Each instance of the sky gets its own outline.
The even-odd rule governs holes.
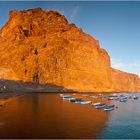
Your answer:
[[[140,1],[102,1],[46,1],[0,1],[0,28],[7,22],[8,16],[9,11],[14,9],[19,10],[35,8],[40,7],[45,10],[57,10],[61,13],[65,15],[70,23],[75,23],[79,27],[83,29],[83,31],[91,35],[96,39],[100,41],[100,47],[106,49],[110,56],[111,60],[111,66],[118,69],[128,72],[138,74],[140,77]]]

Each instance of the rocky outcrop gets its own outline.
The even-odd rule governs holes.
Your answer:
[[[73,24],[69,24],[67,20],[64,16],[59,13],[55,11],[45,11],[39,8],[35,9],[31,9],[22,11],[11,11],[9,15],[9,19],[0,31],[0,67],[3,69],[8,69],[4,72],[12,70],[13,76],[9,75],[1,78],[10,79],[11,77],[15,77],[14,81],[15,80],[19,80],[23,82],[31,82],[41,84],[45,84],[50,83],[70,89],[81,91],[107,92],[114,91],[139,91],[140,80],[139,80],[138,76],[131,74],[112,69],[110,65],[110,58],[107,52],[99,46],[99,41],[95,39],[89,35],[83,32],[82,29],[77,27]]]
[[[121,71],[113,69],[112,70],[112,81],[114,89],[114,91],[121,92],[121,91],[128,92],[139,92],[140,90],[140,80],[138,76],[137,75],[128,73]]]

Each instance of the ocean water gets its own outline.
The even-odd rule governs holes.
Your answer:
[[[96,109],[90,105],[83,105],[79,104],[71,103],[67,101],[63,101],[59,95],[60,94],[44,93],[37,94],[26,94],[12,99],[6,103],[5,107],[0,108],[0,138],[84,138],[82,139],[89,138],[93,138],[104,139],[115,138],[119,139],[124,138],[124,139],[129,138],[129,139],[140,138],[140,99],[133,101],[130,99],[126,102],[120,102],[115,100],[111,102],[117,106],[113,111],[106,112],[102,109]]]

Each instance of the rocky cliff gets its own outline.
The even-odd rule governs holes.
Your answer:
[[[70,89],[78,91],[87,91],[102,92],[100,91],[108,92],[113,91],[117,92],[124,91],[140,91],[140,80],[137,75],[127,73],[116,70],[111,68],[110,63],[110,58],[107,52],[99,46],[99,41],[84,32],[74,24],[69,24],[66,18],[62,15],[56,11],[45,11],[39,8],[35,9],[31,9],[22,11],[18,11],[14,10],[9,13],[9,18],[6,24],[1,28],[0,33],[0,79],[12,80],[26,82],[31,82],[39,84],[45,84],[50,83]]]

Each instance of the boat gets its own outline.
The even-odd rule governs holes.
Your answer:
[[[64,95],[65,94],[60,94],[60,97],[63,97]]]
[[[109,111],[114,110],[115,105],[109,105],[110,106],[106,106],[104,109],[104,111]]]
[[[76,98],[72,98],[68,100],[71,102],[74,102],[75,104]]]
[[[75,101],[75,103],[80,103],[84,101],[86,101],[80,98],[76,98]]]
[[[95,105],[96,110],[97,109],[104,108],[106,104],[105,103],[101,103],[97,105]]]
[[[109,97],[108,100],[114,100],[114,97]]]
[[[105,99],[108,97],[104,95],[103,94],[102,98]]]
[[[129,99],[132,99],[132,96],[129,96]]]
[[[98,95],[95,96],[93,95],[89,97],[94,98],[96,98],[94,99],[98,98]]]
[[[110,96],[115,97],[119,96],[115,93],[114,93]]]
[[[138,99],[139,97],[135,95],[134,94],[133,99]]]
[[[68,99],[69,101],[77,99],[73,97],[72,97]]]
[[[90,101],[82,101],[81,104],[83,105],[90,104],[92,102]]]
[[[63,100],[70,100],[72,97],[73,99],[73,97],[66,95],[67,96],[62,96],[63,98]]]
[[[92,103],[91,105],[95,106],[100,104],[102,104],[98,102],[96,103]]]
[[[88,97],[91,95],[85,94],[83,94],[83,96]]]
[[[118,96],[113,99],[118,100],[120,99],[120,98]]]
[[[126,102],[128,100],[126,99],[120,99],[120,102]]]
[[[122,96],[122,98],[121,96],[119,101],[122,102],[126,102],[128,100],[127,96]]]

